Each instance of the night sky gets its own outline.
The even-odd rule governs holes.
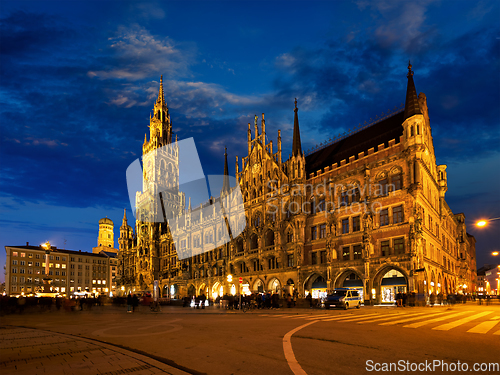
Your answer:
[[[301,139],[305,150],[400,105],[405,101],[407,64],[411,58],[417,91],[426,93],[438,164],[448,164],[448,191],[446,200],[454,213],[465,212],[469,232],[476,237],[478,266],[496,261],[489,253],[500,248],[500,219],[481,230],[472,225],[479,218],[500,218],[500,59],[499,1],[441,1],[229,2],[45,2],[1,1],[0,154],[0,263],[5,264],[4,245],[39,244],[48,240],[59,248],[89,251],[97,244],[98,220],[106,215],[114,221],[116,247],[124,208],[130,210],[125,177],[126,167],[141,155],[145,132],[149,133],[149,116],[156,98],[161,73],[175,133],[182,139],[194,136],[205,174],[222,174],[224,146],[228,147],[230,174],[234,174],[235,156],[246,156],[246,124],[264,111],[268,136],[276,144],[278,128],[282,130],[284,160],[291,151],[294,97],[298,99]]]

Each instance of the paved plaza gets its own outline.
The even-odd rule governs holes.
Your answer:
[[[0,337],[1,349],[0,368],[4,374],[154,374],[158,373],[179,374],[301,374],[366,373],[366,361],[391,361],[403,359],[409,361],[441,360],[450,362],[489,363],[497,358],[500,335],[500,304],[480,305],[469,303],[464,305],[411,308],[379,307],[364,307],[359,310],[336,310],[285,308],[275,310],[227,311],[212,307],[203,310],[166,306],[159,313],[142,306],[134,313],[128,314],[123,307],[105,306],[88,311],[29,313],[3,316]]]

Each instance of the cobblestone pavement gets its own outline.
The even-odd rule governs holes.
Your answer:
[[[129,374],[140,375],[161,374],[184,375],[188,373],[141,354],[112,345],[93,340],[36,329],[23,328],[3,325],[0,329],[0,372],[5,375],[10,374],[27,374],[31,375],[42,374],[95,374],[108,375]]]

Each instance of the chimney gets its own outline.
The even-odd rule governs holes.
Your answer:
[[[29,242],[26,242],[26,246],[29,246]]]

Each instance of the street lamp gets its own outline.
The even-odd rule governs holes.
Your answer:
[[[490,222],[495,220],[499,220],[500,218],[500,217],[496,217],[498,218],[487,219],[483,219],[476,222],[475,225],[479,227],[484,227]]]
[[[499,254],[499,252],[498,251],[494,251],[490,254],[494,256],[498,256]]]

